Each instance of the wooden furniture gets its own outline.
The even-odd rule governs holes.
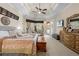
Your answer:
[[[40,36],[40,38],[39,36],[36,44],[37,48],[37,53],[38,51],[42,52],[46,52],[46,42],[44,36]]]
[[[35,55],[36,49],[35,51],[36,47],[34,45],[33,40],[29,38],[28,38],[25,40],[24,41],[21,37],[21,39],[13,38],[6,38],[8,39],[0,40],[0,53],[17,53],[15,54],[19,53],[17,54],[23,54],[21,53],[28,55],[33,55],[33,52]]]
[[[1,47],[2,49],[2,41],[3,41],[0,37],[0,54],[2,50]]]
[[[79,53],[79,33],[75,33],[63,31],[60,31],[60,39],[62,43],[72,50],[78,53]]]
[[[75,26],[75,25],[79,25],[79,23],[74,23],[74,25],[71,23],[75,22],[79,22],[79,13],[77,14],[75,14],[71,16],[66,19],[67,23],[66,27],[62,29],[64,30],[60,31],[60,38],[61,42],[62,42],[69,48],[78,53],[79,53],[79,26]],[[68,31],[71,29],[72,29],[72,31]]]

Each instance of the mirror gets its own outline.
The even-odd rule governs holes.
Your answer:
[[[67,19],[67,27],[71,27],[73,29],[79,29],[79,14],[75,14],[73,15],[68,18]]]
[[[72,29],[79,29],[79,18],[77,19],[70,20],[70,25]]]
[[[79,14],[75,14],[67,18],[67,27],[73,29],[74,32],[79,32]]]

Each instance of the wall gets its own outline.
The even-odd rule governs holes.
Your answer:
[[[63,19],[64,21],[64,26],[66,26],[66,19],[72,15],[75,14],[79,13],[79,4],[75,3],[77,4],[73,3],[75,4],[71,4],[65,8],[64,9],[59,15],[58,13],[58,16],[54,19],[59,20]],[[59,28],[58,29],[57,25],[55,31],[56,29],[56,33],[59,33],[60,31],[60,29],[61,31],[63,27]],[[57,22],[56,20],[55,22]]]
[[[77,4],[72,4],[65,8],[58,16],[59,19],[64,19],[65,21],[65,27],[66,25],[66,19],[74,14],[75,14],[79,13],[79,7],[78,9],[79,5],[79,4],[75,3]]]
[[[23,18],[21,14],[13,7],[8,3],[0,3],[0,6],[4,8],[18,16],[19,16],[19,20],[18,21],[11,18],[10,19],[11,21],[10,26],[18,27],[18,26],[22,28],[18,30],[20,31],[16,30],[19,32],[22,32],[23,30],[23,23],[22,25],[23,21]],[[0,15],[0,19],[2,16],[3,15]],[[0,24],[2,27],[1,21]]]

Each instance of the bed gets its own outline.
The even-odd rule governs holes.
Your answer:
[[[28,55],[32,55],[33,53],[34,51],[35,53],[35,49],[37,48],[35,48],[33,40],[30,38],[26,38],[29,40],[24,40],[20,39],[22,40],[15,38],[17,39],[13,38],[15,39],[8,38],[8,39],[1,40],[0,43],[0,49],[1,53],[17,53],[21,54],[19,53],[23,54],[21,53]]]
[[[20,54],[31,55],[33,55],[31,56],[36,55],[36,41],[38,38],[38,34],[27,34],[20,37],[18,36],[8,36],[10,37],[7,36],[3,37],[5,36],[1,37],[0,38],[0,54],[10,54],[10,55],[13,54],[16,56],[15,54]],[[31,35],[31,36],[30,37],[30,35]],[[5,56],[6,56],[7,55],[5,55]]]

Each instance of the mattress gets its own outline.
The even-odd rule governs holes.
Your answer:
[[[2,47],[2,53],[21,53],[28,54],[32,54],[33,44],[33,40],[29,39],[31,40],[13,40],[5,39],[7,40],[3,40]]]

